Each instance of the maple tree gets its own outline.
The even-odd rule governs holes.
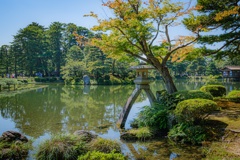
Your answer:
[[[92,12],[88,15],[94,17],[98,20],[98,24],[92,28],[94,31],[98,31],[102,33],[101,38],[96,38],[92,39],[92,43],[99,48],[111,58],[126,60],[133,57],[152,65],[162,76],[166,88],[169,93],[177,92],[177,89],[166,65],[168,60],[177,61],[184,59],[188,53],[190,53],[193,48],[193,43],[198,39],[198,33],[194,31],[192,36],[187,36],[181,35],[173,37],[169,30],[174,28],[176,32],[180,32],[176,26],[181,25],[181,18],[190,13],[195,8],[190,8],[188,3],[176,2],[172,2],[169,0],[109,0],[103,1],[103,5],[113,11],[114,16],[107,19],[100,19],[97,15]]]

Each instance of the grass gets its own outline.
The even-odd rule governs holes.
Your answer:
[[[88,150],[86,146],[84,141],[81,141],[79,137],[70,135],[57,135],[48,140],[47,140],[41,144],[40,145],[38,150],[36,154],[36,159],[39,160],[43,160],[50,159],[48,160],[55,159],[74,160],[76,160],[77,159],[79,155],[81,155],[85,154]]]
[[[97,138],[95,139],[89,143],[89,147],[93,152],[93,150],[102,152],[107,153],[111,153],[111,151],[115,150],[116,153],[120,153],[121,151],[120,145],[117,141],[106,139],[101,138]]]
[[[147,127],[141,127],[143,128],[133,129],[129,130],[128,132],[134,135],[136,135],[137,138],[141,140],[146,141],[144,140],[152,137],[152,134],[149,128]]]
[[[19,141],[9,142],[1,141],[0,144],[0,159],[24,159],[28,156],[28,152],[31,148],[32,150],[32,141],[27,141],[29,142],[25,143]]]

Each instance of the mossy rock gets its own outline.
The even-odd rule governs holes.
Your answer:
[[[226,95],[226,88],[222,85],[206,85],[204,86],[203,86],[199,89],[202,91],[210,93],[213,97],[222,97]]]
[[[226,98],[230,101],[231,101],[235,102],[240,103],[240,90],[233,90],[227,94]]]
[[[185,122],[192,123],[196,121],[203,120],[206,116],[207,115],[214,111],[218,109],[216,102],[212,101],[213,100],[201,99],[188,99],[190,100],[185,100],[179,103],[174,111],[175,116],[177,117],[178,122]]]

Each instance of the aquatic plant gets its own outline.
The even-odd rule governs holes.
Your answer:
[[[78,160],[127,160],[127,158],[123,155],[121,153],[117,153],[114,151],[109,152],[111,153],[105,153],[97,151],[89,151],[91,152],[86,152],[88,153],[82,156],[78,157]]]
[[[0,159],[24,159],[28,156],[28,152],[31,148],[32,150],[32,141],[28,141],[27,143],[24,143],[20,141],[6,142],[8,141],[1,141],[0,144]]]
[[[86,146],[85,144],[79,137],[71,135],[57,135],[48,140],[47,140],[41,144],[40,145],[38,149],[36,154],[36,158],[37,160],[56,159],[75,160],[77,159],[79,155],[83,155],[84,154],[88,151]]]
[[[111,151],[115,150],[115,152],[120,153],[121,151],[120,145],[117,141],[108,139],[104,139],[99,137],[100,138],[97,138],[91,141],[88,146],[89,146],[90,150],[95,151],[93,150],[106,153],[111,153]]]
[[[134,135],[140,140],[146,141],[144,140],[152,137],[152,133],[148,127],[142,127],[137,129],[132,129],[128,131],[129,133]]]

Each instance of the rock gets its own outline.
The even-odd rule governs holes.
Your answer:
[[[15,141],[28,142],[28,141],[27,137],[20,133],[15,131],[7,131],[3,133],[1,138],[0,139],[2,141],[6,141],[11,142]]]
[[[84,85],[90,85],[90,77],[88,75],[84,75],[83,78]]]
[[[83,130],[78,130],[73,133],[73,134],[81,137],[81,139],[87,142],[89,142],[96,138],[98,136],[90,132]]]

